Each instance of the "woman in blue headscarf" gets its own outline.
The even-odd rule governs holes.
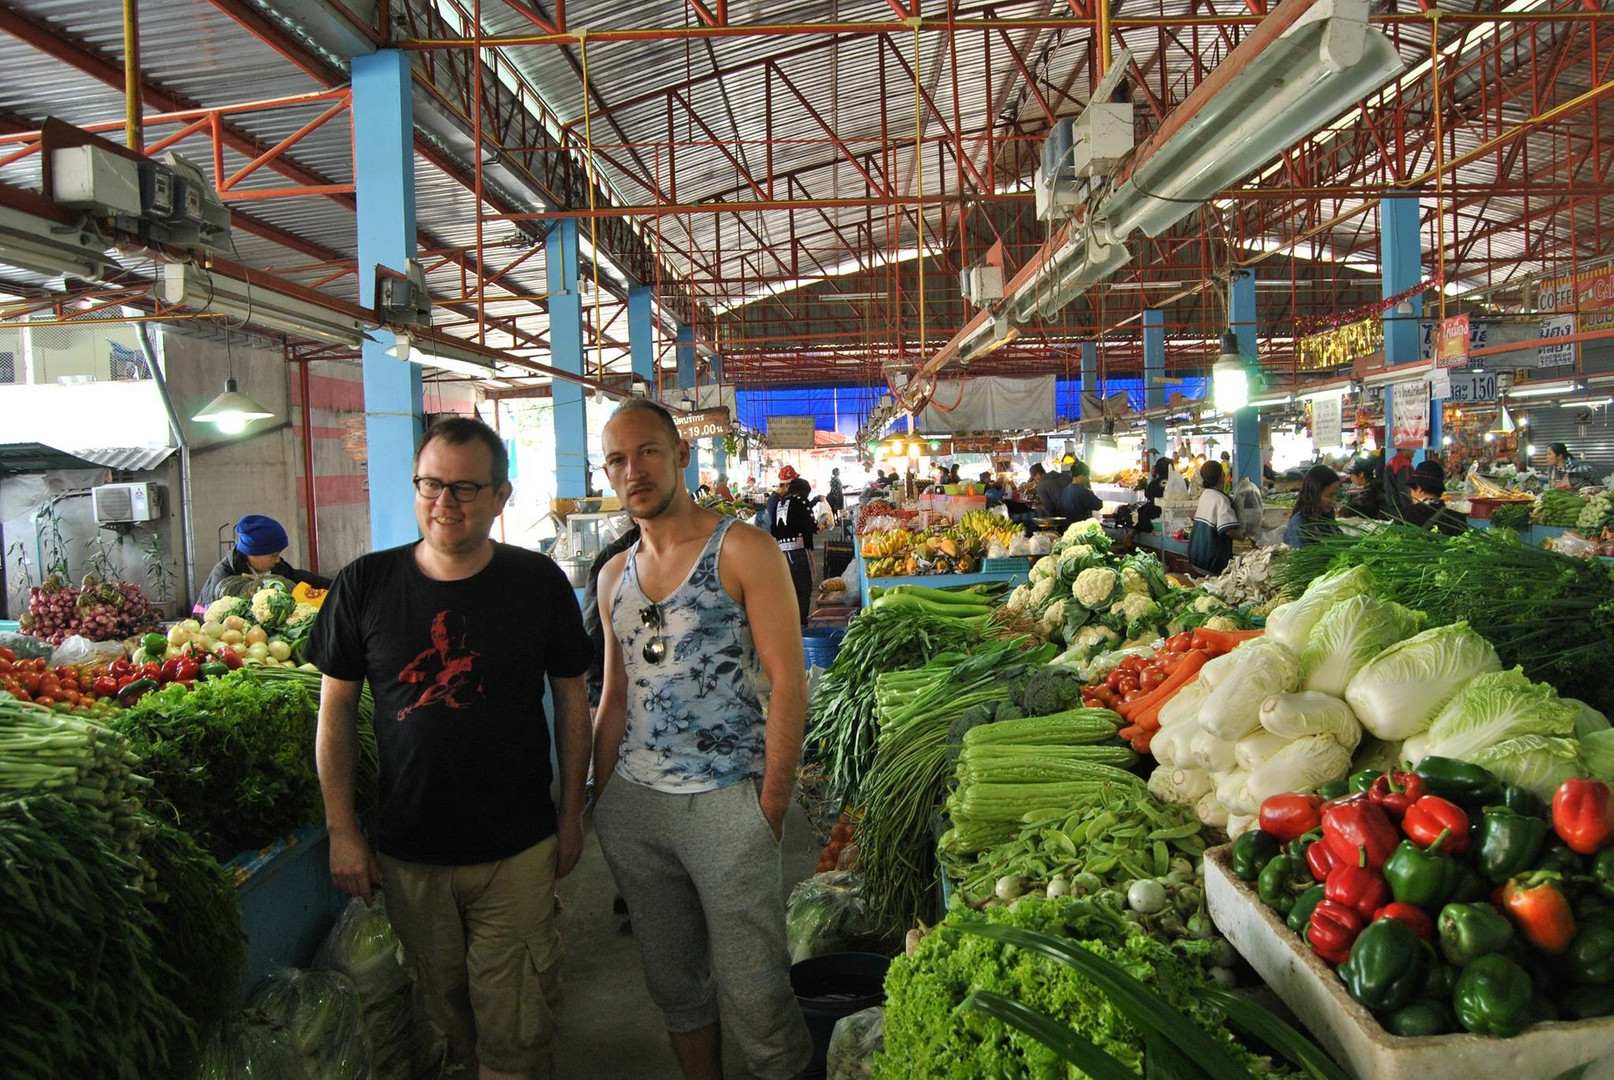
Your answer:
[[[293,567],[281,557],[289,543],[288,533],[279,522],[265,515],[250,514],[240,518],[235,527],[236,542],[230,553],[213,568],[198,594],[197,607],[203,609],[220,597],[223,584],[228,578],[245,575],[273,574],[297,583],[305,583],[314,588],[329,589],[332,580]]]

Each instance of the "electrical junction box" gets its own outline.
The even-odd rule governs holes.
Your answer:
[[[984,307],[1003,297],[1003,273],[1001,267],[991,266],[979,266],[969,268],[963,271],[964,287],[964,295],[975,307]]]
[[[174,175],[173,210],[163,219],[168,243],[196,251],[207,251],[218,254],[230,254],[230,212],[217,197],[211,183],[194,163],[176,152],[164,154],[163,163]]]
[[[104,524],[141,523],[159,519],[163,513],[163,486],[158,484],[146,482],[106,484],[91,489],[93,512],[97,523]]]
[[[1082,114],[1071,123],[1069,166],[1073,175],[1090,178],[1109,175],[1133,148],[1135,140],[1132,103],[1128,102],[1116,103],[1089,103]]]
[[[54,149],[51,157],[52,200],[62,206],[91,210],[99,214],[138,217],[143,211],[139,163],[97,146],[81,145]]]

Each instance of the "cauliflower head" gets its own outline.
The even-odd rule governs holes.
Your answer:
[[[1031,587],[1030,606],[1035,610],[1039,610],[1053,598],[1054,591],[1058,583],[1055,577],[1046,577],[1034,582]]]
[[[1061,634],[1065,622],[1067,606],[1070,602],[1068,598],[1061,598],[1048,605],[1038,621],[1038,631],[1047,639]]]
[[[271,586],[260,589],[252,596],[250,613],[253,620],[266,629],[273,629],[282,626],[295,610],[297,605],[289,592],[283,589]]]
[[[1061,538],[1061,542],[1070,543],[1079,543],[1096,535],[1102,535],[1102,524],[1096,519],[1091,518],[1070,525]]]
[[[312,621],[318,615],[319,609],[315,604],[304,602],[298,602],[284,624],[287,629],[294,629]]]
[[[1148,580],[1135,568],[1128,566],[1122,568],[1121,574],[1124,592],[1129,595],[1139,595],[1152,598],[1152,594]]]
[[[1193,611],[1209,615],[1225,610],[1226,604],[1218,597],[1209,594],[1197,597],[1193,604]]]
[[[1074,647],[1080,647],[1094,652],[1109,645],[1120,641],[1120,636],[1110,629],[1097,623],[1082,627],[1077,632],[1074,639],[1070,644]]]
[[[1034,584],[1044,579],[1050,579],[1057,575],[1057,561],[1053,556],[1049,555],[1041,558],[1032,565],[1030,572],[1030,581]]]
[[[1204,625],[1206,629],[1222,631],[1237,631],[1242,629],[1235,620],[1223,615],[1216,615],[1208,619]]]
[[[1033,590],[1031,584],[1021,584],[1012,591],[1005,602],[1005,606],[1012,611],[1023,611],[1032,605],[1032,594]]]
[[[1110,609],[1111,614],[1123,616],[1129,624],[1145,617],[1155,605],[1152,599],[1147,593],[1141,594],[1127,592]]]
[[[213,601],[206,609],[203,621],[221,623],[227,617],[233,615],[245,618],[252,618],[251,603],[246,597],[226,596]]]
[[[1115,596],[1122,589],[1120,576],[1115,570],[1105,567],[1093,567],[1082,571],[1075,580],[1071,593],[1078,602],[1091,609],[1108,608]]]

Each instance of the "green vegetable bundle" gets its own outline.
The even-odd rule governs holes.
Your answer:
[[[105,827],[69,800],[48,794],[0,803],[0,926],[0,1077],[105,1077],[126,1080],[184,1075],[183,1063],[194,1046],[194,1031],[177,1004],[163,993],[179,977],[160,950],[163,935],[134,880],[141,876],[137,862],[109,845]]]
[[[896,958],[886,979],[885,1047],[874,1063],[875,1080],[916,1080],[929,1077],[991,1077],[1005,1079],[1071,1075],[1067,1065],[1044,1043],[976,1012],[954,1012],[975,991],[996,991],[1044,1012],[1124,1064],[1142,1070],[1143,1033],[1111,997],[1078,972],[1029,950],[959,931],[965,919],[980,920],[980,915],[956,910],[920,942],[914,956]],[[1180,941],[1168,944],[1152,938],[1127,920],[1114,894],[1095,898],[1026,899],[1013,907],[990,908],[985,917],[990,924],[1023,927],[1070,940],[1119,966],[1165,999],[1257,1073],[1285,1074],[1238,1043],[1226,1025],[1226,1015],[1210,1001],[1216,995],[1206,969],[1233,956],[1226,942]]]
[[[1604,491],[1592,496],[1581,509],[1575,524],[1579,532],[1589,537],[1599,537],[1605,529],[1614,528],[1614,494]]]
[[[1492,509],[1489,519],[1493,528],[1504,528],[1521,531],[1528,527],[1532,518],[1533,504],[1524,502],[1506,502],[1498,505]]]
[[[1570,490],[1549,489],[1539,495],[1529,517],[1532,522],[1548,526],[1572,528],[1577,525],[1580,514],[1588,501]]]
[[[314,762],[316,707],[303,686],[288,682],[264,682],[243,670],[196,684],[195,688],[171,687],[149,695],[111,721],[141,759],[141,767],[154,784],[147,809],[170,818],[217,858],[225,860],[244,850],[256,848],[319,819],[322,804]]]
[[[875,680],[882,673],[920,668],[938,655],[968,653],[991,631],[990,617],[974,614],[976,594],[962,595],[959,607],[970,615],[935,614],[927,607],[888,605],[863,611],[851,621],[833,664],[816,686],[809,703],[807,737],[809,759],[822,765],[827,775],[830,795],[835,802],[849,803],[859,792],[863,777],[873,760],[877,734]]]
[[[1566,696],[1578,697],[1607,712],[1614,704],[1614,690],[1607,673],[1614,669],[1614,579],[1597,561],[1576,559],[1522,544],[1509,531],[1471,530],[1455,538],[1400,526],[1390,526],[1366,535],[1325,537],[1280,557],[1273,574],[1295,593],[1332,568],[1369,567],[1374,594],[1448,623],[1464,620],[1493,644],[1504,667],[1521,666],[1529,678],[1549,683]]]

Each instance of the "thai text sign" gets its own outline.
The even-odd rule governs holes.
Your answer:
[[[1392,387],[1391,407],[1392,445],[1398,449],[1422,448],[1427,443],[1429,414],[1429,385],[1426,380],[1420,379],[1416,381],[1396,384]]]
[[[1301,338],[1296,344],[1296,365],[1298,371],[1317,371],[1344,366],[1383,349],[1383,323],[1381,317],[1375,316],[1359,321],[1345,324],[1333,329]]]
[[[722,437],[728,433],[730,428],[730,414],[728,408],[724,407],[686,414],[674,414],[674,422],[680,438],[687,441],[692,441],[704,438]]]
[[[810,415],[793,415],[789,416],[768,416],[765,421],[769,446],[774,449],[812,449],[815,445],[815,418]]]
[[[1453,367],[1464,363],[1468,356],[1470,340],[1469,316],[1465,314],[1445,319],[1440,323],[1436,351],[1435,363],[1437,367]]]

